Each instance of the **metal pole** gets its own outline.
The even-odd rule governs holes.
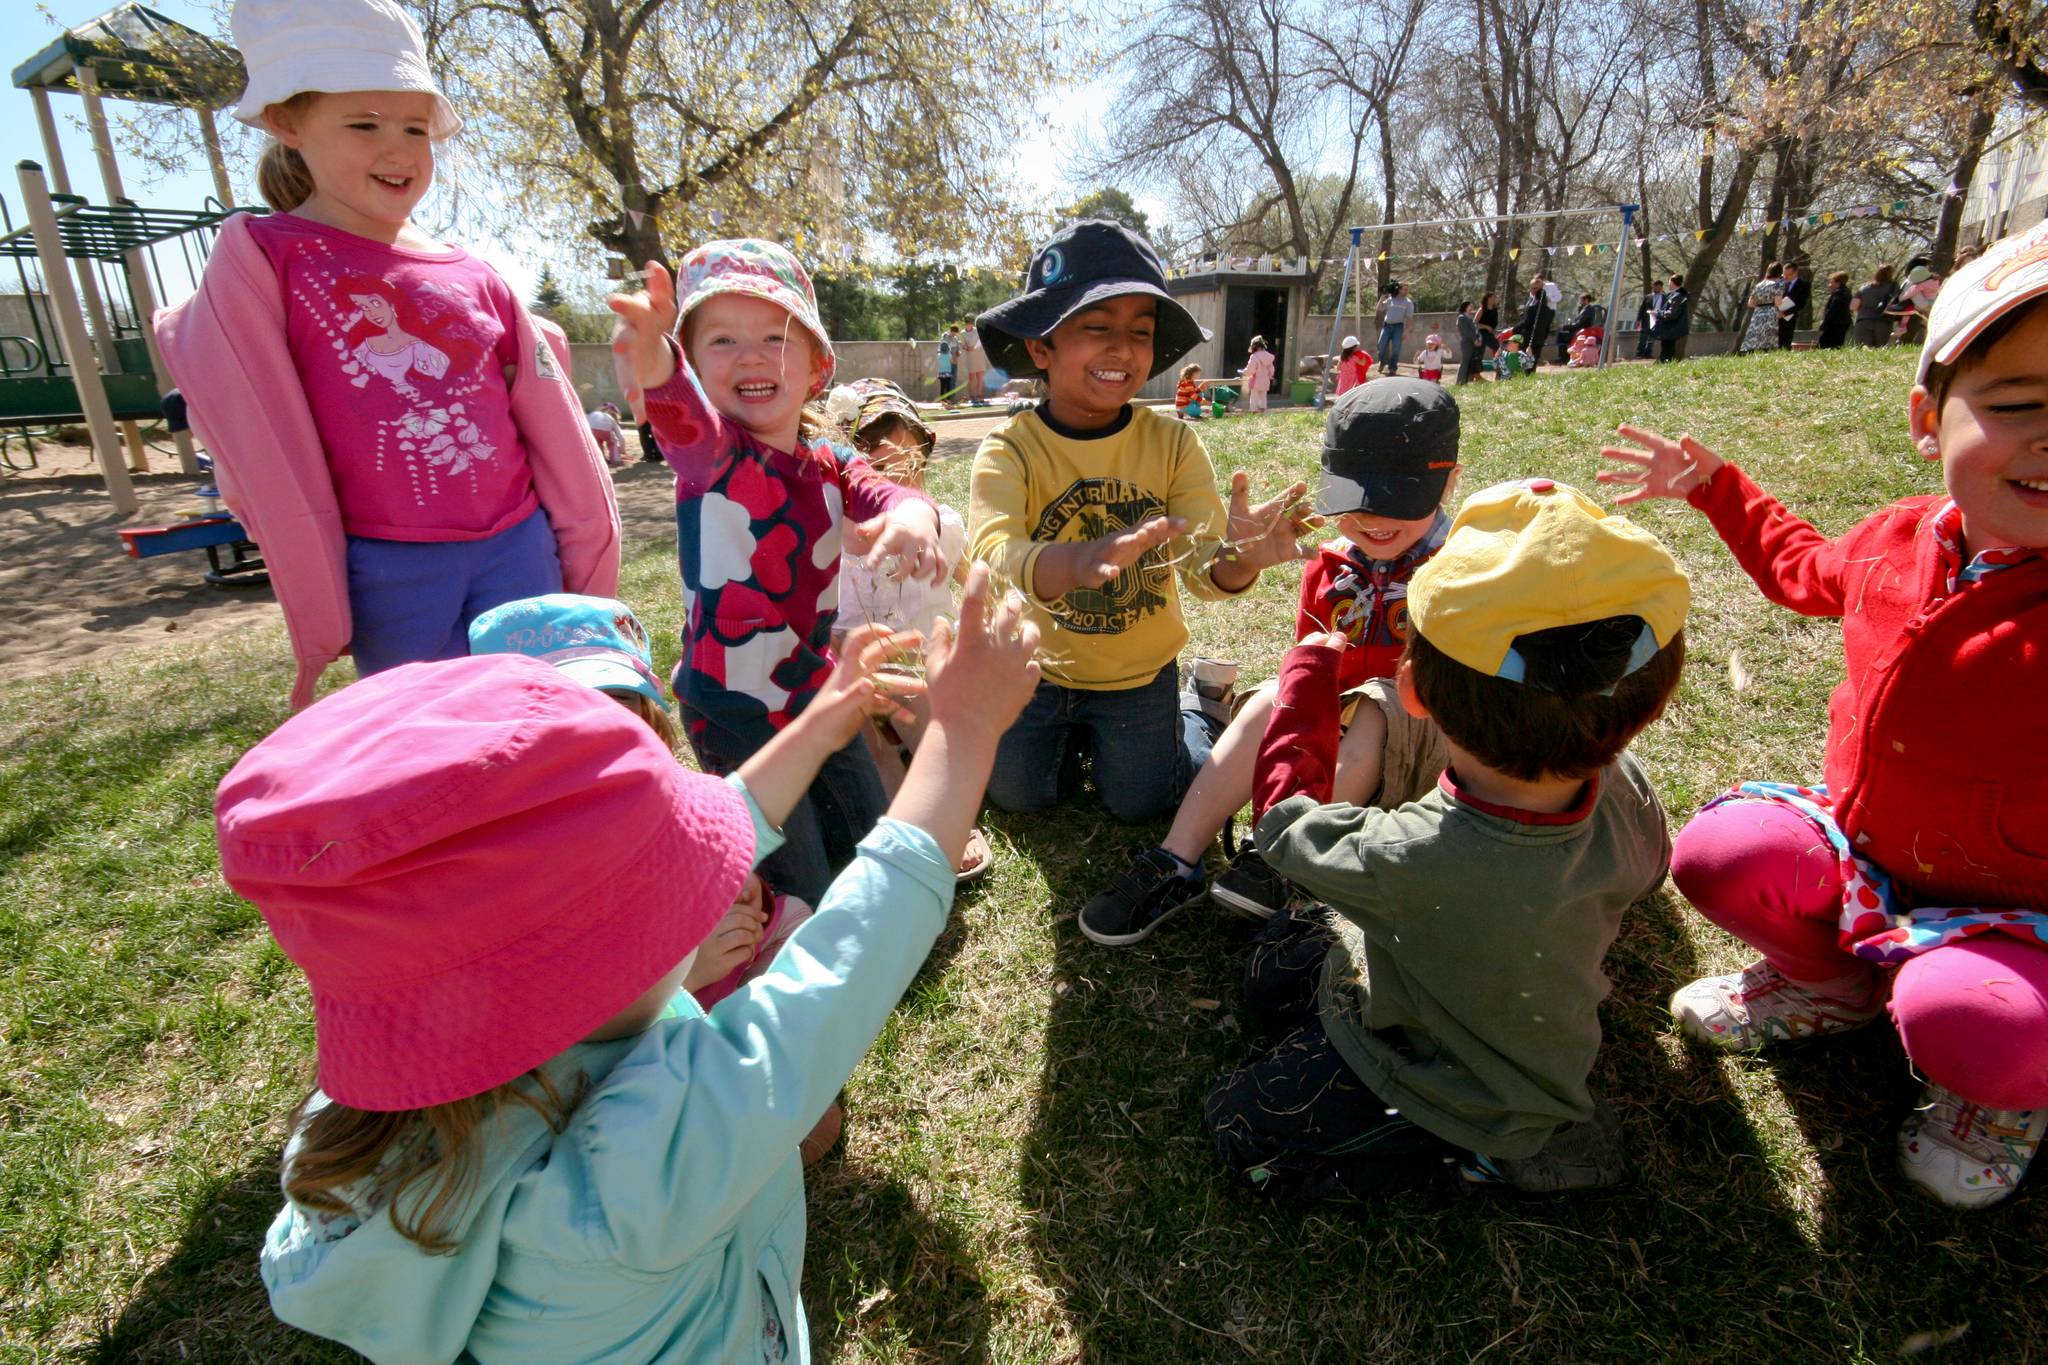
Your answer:
[[[1333,324],[1328,347],[1327,358],[1334,360],[1337,354],[1344,308],[1357,262],[1364,228],[1355,227],[1350,229],[1351,244],[1340,286],[1340,292],[1333,315]]]
[[[131,248],[124,253],[130,299],[137,315],[136,321],[150,359],[155,386],[161,399],[167,396],[173,386],[154,334],[156,299],[149,280],[147,264],[139,248]],[[96,154],[111,207],[132,206],[123,189],[95,72],[87,65],[78,66],[76,76],[85,105]],[[201,472],[190,434],[182,431],[173,434],[181,471],[195,476]],[[139,431],[130,423],[129,440],[132,449],[141,446]]]
[[[1619,339],[1618,311],[1624,273],[1626,253],[1630,242],[1633,219],[1640,206],[1631,204],[1617,206],[1623,218],[1615,251],[1615,259],[1601,353],[1602,368],[1610,363],[1617,352]]]
[[[114,335],[90,261],[79,259],[71,263],[88,320],[95,353],[105,373],[119,373],[121,368],[114,344]],[[57,193],[67,195],[72,193],[47,89],[36,87],[31,90],[42,139],[49,162],[51,180]]]
[[[194,112],[199,124],[217,195],[223,207],[233,207],[232,191],[212,110],[204,108],[196,108]]]
[[[101,374],[92,362],[92,350],[66,263],[62,243],[41,167],[30,160],[18,163],[18,178],[56,322],[72,372],[74,385],[89,427],[104,482],[116,511],[125,516],[136,514],[139,505],[122,460],[122,451]]]

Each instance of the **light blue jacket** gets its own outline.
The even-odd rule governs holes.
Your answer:
[[[924,830],[885,818],[763,975],[720,1002],[708,1016],[683,992],[665,1017],[637,1037],[575,1046],[543,1068],[564,1096],[588,1087],[559,1136],[524,1105],[507,1105],[489,1131],[454,1255],[429,1255],[395,1231],[386,1209],[336,1219],[287,1203],[270,1228],[260,1263],[275,1313],[289,1324],[342,1342],[378,1362],[621,1361],[712,1362],[777,1360],[776,1323],[788,1361],[808,1361],[809,1346],[800,1292],[805,1236],[804,1195],[797,1148],[870,1046],[943,927],[954,890],[953,871]],[[756,816],[758,861],[782,842],[747,799]]]

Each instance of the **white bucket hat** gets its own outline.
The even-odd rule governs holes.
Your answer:
[[[414,21],[392,0],[236,0],[229,24],[248,71],[248,81],[233,117],[248,126],[263,128],[262,110],[302,92],[413,91],[434,95],[435,112],[428,134],[437,140],[454,135],[463,125],[427,65],[423,35]]]
[[[1993,243],[1979,257],[1947,278],[1933,304],[1915,383],[1924,384],[1932,364],[1953,364],[1965,349],[2000,316],[2048,292],[2048,221]]]

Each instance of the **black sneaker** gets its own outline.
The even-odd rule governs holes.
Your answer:
[[[1263,920],[1286,908],[1292,894],[1290,884],[1266,864],[1255,848],[1244,847],[1227,869],[1218,876],[1209,893],[1212,901],[1245,915]]]
[[[1083,907],[1078,916],[1079,929],[1090,940],[1106,946],[1123,946],[1139,942],[1175,911],[1203,896],[1203,879],[1181,875],[1179,864],[1162,849],[1154,848],[1137,855],[1122,873]]]
[[[1476,1154],[1473,1163],[1462,1170],[1465,1181],[1475,1184],[1504,1184],[1524,1193],[1541,1194],[1609,1189],[1627,1182],[1631,1174],[1618,1118],[1604,1100],[1596,1096],[1593,1117],[1585,1122],[1563,1126],[1536,1154],[1524,1159],[1491,1158]]]

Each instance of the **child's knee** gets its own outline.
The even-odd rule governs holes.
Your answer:
[[[1906,962],[1898,972],[1889,1008],[1914,1067],[1931,1080],[1976,1103],[2000,1109],[2029,1109],[2048,1105],[2048,949],[1998,934],[1931,950]]]
[[[1773,801],[1734,800],[1702,812],[1687,823],[1674,840],[1670,871],[1673,882],[1689,902],[1720,923],[1722,916],[1767,908],[1806,916],[1831,914],[1840,902],[1839,864],[1832,848],[1812,824],[1792,808]]]

